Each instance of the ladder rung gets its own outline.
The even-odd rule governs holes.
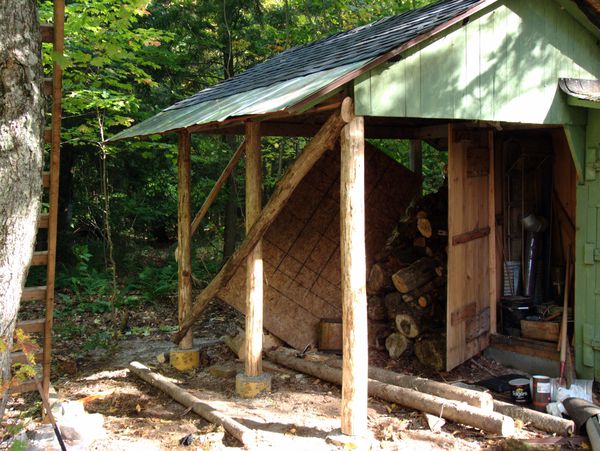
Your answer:
[[[42,213],[44,214],[40,214],[38,221],[38,229],[47,229],[49,225],[49,214],[47,213]]]
[[[23,289],[21,300],[24,301],[42,301],[46,299],[46,294],[47,290],[46,286],[40,286],[36,287],[27,287]]]
[[[11,387],[10,391],[12,394],[29,392],[36,391],[37,391],[37,386],[34,380],[27,380],[20,383],[20,384],[13,387]]]
[[[43,187],[48,188],[50,184],[50,172],[48,171],[44,171],[42,174],[42,183]]]
[[[42,266],[47,265],[48,259],[48,251],[46,250],[44,251],[38,251],[34,252],[32,257],[31,266]]]
[[[39,319],[18,321],[16,325],[15,329],[22,329],[26,334],[35,333],[43,333],[44,329],[45,321],[44,317]]]
[[[44,129],[44,143],[47,144],[51,144],[52,140],[52,129],[49,127]]]
[[[42,24],[40,25],[40,29],[42,40],[42,42],[49,43],[53,43],[54,37],[54,28],[53,24]]]
[[[48,97],[52,95],[53,81],[54,80],[50,77],[44,77],[43,80],[43,94]]]
[[[24,364],[29,364],[29,362],[26,356],[22,351],[17,351],[19,352],[15,352],[11,353],[11,364],[17,364],[15,363]],[[43,355],[43,353],[40,349],[38,352],[34,353],[35,362],[36,364],[41,363],[40,360]]]

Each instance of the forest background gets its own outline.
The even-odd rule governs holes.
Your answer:
[[[55,339],[80,343],[79,353],[111,345],[116,333],[147,335],[157,332],[171,332],[174,326],[146,325],[127,328],[128,312],[149,309],[158,303],[172,305],[172,324],[176,323],[177,266],[175,259],[177,216],[177,153],[175,136],[153,137],[103,146],[101,142],[123,128],[140,121],[174,103],[289,48],[433,2],[429,0],[211,0],[83,0],[66,2],[65,55],[59,59],[64,68],[63,133],[59,197],[58,262]],[[236,241],[243,233],[243,160],[193,238],[193,278],[196,290],[203,287],[235,248]],[[192,145],[192,213],[196,213],[238,145],[234,138],[194,135]],[[277,181],[304,146],[304,138],[264,138],[263,143],[264,199],[268,197]],[[423,154],[424,192],[434,190],[441,182],[446,155],[425,145]],[[407,166],[408,162],[408,142],[379,140],[373,144]],[[41,21],[52,21],[52,2],[39,2]],[[43,270],[31,268],[28,285],[43,284]],[[49,46],[44,51],[44,61],[48,70],[54,57]],[[80,320],[94,316],[93,322]]]

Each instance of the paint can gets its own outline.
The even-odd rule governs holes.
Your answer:
[[[546,376],[540,375],[533,375],[532,378],[532,390],[533,406],[536,410],[545,411],[546,405],[550,402],[551,396],[552,386],[550,378]]]
[[[531,398],[530,393],[530,383],[529,379],[523,378],[517,378],[509,381],[509,384],[511,388],[511,393],[513,401],[517,404],[525,404],[529,403]]]

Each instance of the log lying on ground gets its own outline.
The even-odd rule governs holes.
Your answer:
[[[455,422],[472,426],[496,434],[500,434],[504,436],[511,436],[515,430],[513,419],[495,412],[488,412],[464,403],[451,400],[405,388],[383,383],[369,378],[368,387],[369,395],[414,409],[442,417]],[[268,353],[269,357],[277,363],[332,383],[341,384],[342,380],[342,370],[325,365],[297,358],[294,352],[280,348]]]
[[[398,373],[378,367],[369,366],[369,377],[384,383],[415,390],[419,392],[427,393],[439,397],[462,402],[489,412],[493,411],[493,398],[489,393],[435,381],[421,377]],[[334,358],[327,361],[327,365],[337,368],[342,368],[342,359]]]
[[[425,257],[418,260],[409,266],[398,271],[392,276],[392,281],[396,289],[401,293],[405,294],[421,286],[435,278],[436,276],[435,270],[436,264],[435,260]]]
[[[521,421],[525,424],[529,424],[538,429],[547,432],[565,436],[573,434],[575,429],[575,425],[573,421],[551,415],[546,413],[515,405],[505,402],[497,400],[493,400],[493,405],[494,411]],[[482,390],[477,387],[463,383],[459,383],[452,386],[473,390],[471,391]]]
[[[181,404],[191,409],[197,414],[214,424],[222,425],[225,430],[242,443],[247,446],[257,445],[257,437],[255,432],[223,413],[217,410],[208,404],[202,402],[197,398],[185,390],[179,387],[160,374],[155,373],[139,362],[131,362],[128,369],[137,376],[169,395],[175,400]]]

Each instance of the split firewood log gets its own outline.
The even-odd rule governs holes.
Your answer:
[[[393,255],[389,255],[386,259],[373,264],[370,270],[367,280],[367,294],[372,295],[388,292],[394,289],[391,276],[400,269],[407,266],[411,262],[405,263],[403,262]]]
[[[403,301],[408,303],[413,302],[419,299],[419,297],[426,295],[431,292],[442,287],[446,285],[446,279],[438,277],[429,282],[407,293],[402,296]]]
[[[387,314],[385,305],[383,297],[378,296],[370,296],[367,301],[367,315],[369,320],[376,321],[382,321],[387,318]]]
[[[395,315],[394,321],[398,332],[410,338],[415,338],[422,334],[424,328],[423,321],[424,315],[416,309],[410,308],[407,304],[403,304],[403,308]]]
[[[400,333],[392,333],[387,337],[385,342],[385,346],[389,354],[390,358],[396,359],[404,355],[408,356],[413,353],[414,347],[413,340]]]
[[[392,281],[396,289],[401,293],[405,294],[427,283],[436,277],[435,270],[436,264],[436,260],[426,257],[424,257],[407,267],[399,270],[392,277]]]
[[[441,333],[436,334],[430,333],[431,334],[426,334],[418,338],[415,343],[415,355],[422,364],[430,367],[438,371],[444,371],[446,366],[446,343],[445,336]]]

